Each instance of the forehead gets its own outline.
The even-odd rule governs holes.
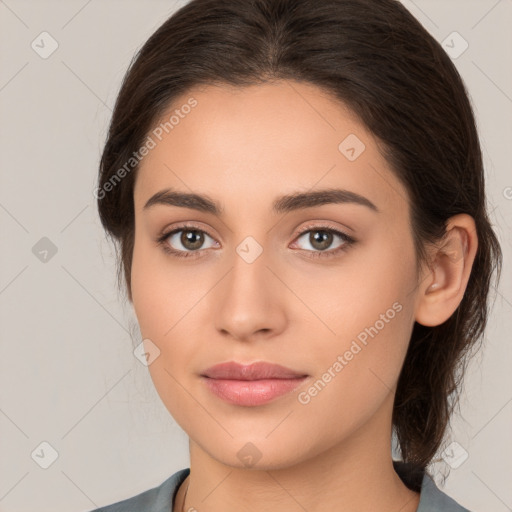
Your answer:
[[[188,192],[204,193],[225,202],[236,202],[238,209],[249,208],[253,202],[270,205],[274,197],[292,191],[334,187],[342,187],[365,196],[376,204],[393,206],[397,209],[406,207],[407,193],[379,151],[376,139],[350,109],[321,89],[311,84],[287,81],[270,83],[240,88],[212,85],[193,88],[176,100],[148,134],[152,141],[152,147],[140,163],[134,193],[136,209],[140,210],[149,197],[159,191],[170,187]]]

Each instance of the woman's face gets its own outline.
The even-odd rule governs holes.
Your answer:
[[[149,356],[149,372],[163,403],[195,444],[217,461],[242,468],[250,459],[262,467],[286,467],[362,438],[370,451],[378,444],[388,448],[393,397],[415,319],[417,273],[406,191],[378,151],[376,140],[349,110],[312,85],[284,81],[240,89],[213,86],[193,89],[177,101],[162,122],[173,120],[149,133],[148,150],[140,165],[134,191],[136,230],[132,269],[132,301]],[[287,367],[307,378],[290,381],[293,389],[273,397],[276,382],[215,382],[229,397],[213,393],[203,372],[214,365],[231,361],[242,364],[263,361]],[[163,191],[203,196],[218,206],[217,214],[211,206],[197,209],[198,201],[154,200],[145,208],[151,197]],[[331,196],[318,194],[326,189],[346,191]],[[157,239],[177,228],[182,228],[159,244]]]

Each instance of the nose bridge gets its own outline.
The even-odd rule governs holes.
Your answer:
[[[269,281],[269,276],[271,273],[268,267],[271,263],[272,257],[268,244],[264,244],[263,237],[259,236],[261,243],[252,235],[247,235],[234,248],[234,253],[231,262],[232,269],[228,277],[230,284],[230,291],[233,293],[247,293],[255,300],[261,295],[260,292],[269,293],[272,287]]]
[[[284,310],[280,300],[283,291],[278,288],[283,286],[271,270],[274,260],[271,250],[258,241],[255,236],[247,235],[234,248],[229,262],[230,270],[223,280],[220,296],[215,297],[215,321],[218,330],[229,332],[234,338],[241,339],[247,338],[258,331],[263,330],[272,332],[281,330],[284,324]]]
[[[257,215],[262,215],[261,210],[257,208],[257,205],[247,202],[238,205],[236,223],[231,226],[230,241],[229,251],[233,251],[229,259],[232,269],[230,273],[233,280],[236,276],[246,280],[256,275],[263,276],[269,271],[266,267],[272,259],[271,254],[270,239],[274,231],[269,232],[267,223],[258,220]]]

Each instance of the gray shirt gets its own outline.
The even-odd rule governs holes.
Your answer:
[[[190,473],[190,467],[178,471],[158,486],[143,492],[133,497],[94,510],[89,512],[177,512],[172,505],[178,489],[181,484]],[[425,472],[420,473],[411,471],[407,464],[393,460],[395,470],[407,487],[420,493],[420,501],[416,512],[470,512],[469,510],[461,506],[438,488],[430,476]]]

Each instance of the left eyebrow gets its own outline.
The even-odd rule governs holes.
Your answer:
[[[380,212],[376,205],[364,196],[348,190],[331,188],[309,192],[300,192],[284,195],[276,199],[272,206],[272,211],[277,214],[319,206],[327,204],[343,204],[350,203],[364,206],[375,212]],[[174,206],[193,209],[203,212],[212,214],[218,217],[223,217],[224,210],[222,206],[207,196],[194,193],[186,193],[171,189],[164,189],[154,194],[146,203],[143,208],[144,210],[158,204]]]
[[[289,194],[281,197],[276,200],[273,205],[273,211],[276,213],[283,213],[301,209],[309,208],[326,204],[338,204],[349,203],[361,205],[367,207],[376,212],[380,212],[375,204],[365,197],[361,195],[351,191],[343,189],[324,189],[311,192]]]

